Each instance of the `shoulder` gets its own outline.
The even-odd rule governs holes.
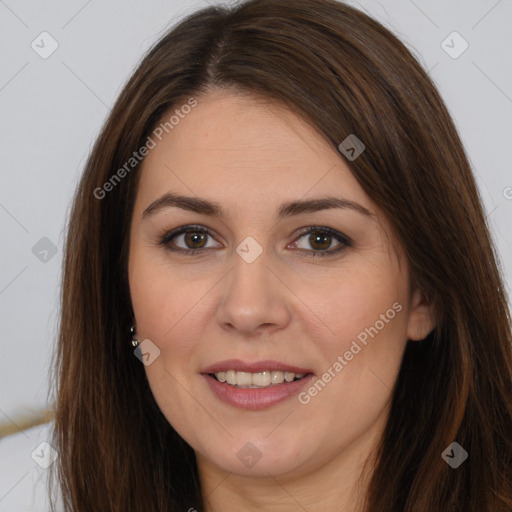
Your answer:
[[[15,510],[19,512],[50,512],[47,484],[48,470],[58,456],[56,450],[52,447],[53,423],[49,422],[0,439],[0,512],[10,512]],[[60,499],[56,504],[57,512],[62,511]]]

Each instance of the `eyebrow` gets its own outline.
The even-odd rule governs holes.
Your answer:
[[[306,200],[299,200],[283,203],[280,207],[277,214],[277,219],[281,220],[285,218],[302,214],[337,208],[342,209],[349,209],[357,212],[365,216],[374,217],[374,214],[361,205],[353,201],[341,198],[333,197],[325,197]],[[174,207],[193,212],[219,218],[223,218],[223,211],[221,206],[217,203],[202,198],[179,195],[168,192],[150,204],[144,211],[142,215],[143,219],[159,212],[167,208]]]

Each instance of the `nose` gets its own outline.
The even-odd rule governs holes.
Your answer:
[[[241,334],[247,337],[251,337],[269,333],[285,328],[289,324],[291,317],[291,299],[293,295],[289,288],[285,285],[278,275],[265,251],[254,261],[249,263],[236,253],[233,254],[233,267],[224,280],[224,287],[219,305],[216,312],[217,320],[223,329]]]

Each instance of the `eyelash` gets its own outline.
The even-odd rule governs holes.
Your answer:
[[[317,233],[327,234],[337,240],[340,244],[336,249],[324,250],[309,250],[299,249],[299,251],[312,252],[312,257],[328,257],[336,255],[348,247],[352,247],[352,240],[345,235],[337,231],[327,227],[310,226],[300,230],[299,235],[294,241],[296,241],[308,234]],[[169,244],[171,240],[179,235],[190,232],[202,232],[214,238],[213,233],[210,229],[203,226],[195,225],[187,225],[175,229],[165,233],[160,239],[159,244],[171,251],[180,253],[186,255],[196,255],[206,250],[202,248],[191,249],[173,248]]]

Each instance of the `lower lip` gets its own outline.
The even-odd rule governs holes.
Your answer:
[[[238,388],[228,384],[219,382],[214,378],[207,374],[202,374],[213,393],[222,401],[233,406],[245,409],[254,410],[260,410],[271,406],[281,402],[293,396],[297,396],[301,389],[315,377],[312,373],[299,380],[291,382],[286,382],[265,388]]]

